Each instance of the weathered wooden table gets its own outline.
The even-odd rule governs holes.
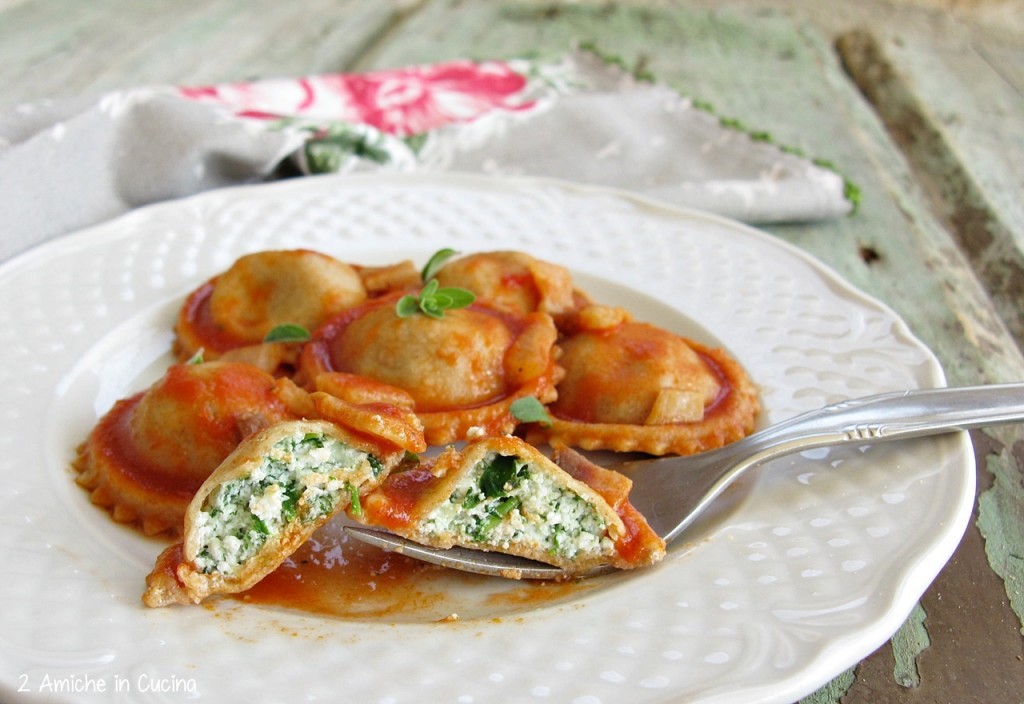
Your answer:
[[[777,141],[834,164],[863,192],[858,213],[837,221],[765,228],[830,264],[852,283],[891,305],[939,356],[951,385],[1024,380],[1024,199],[1024,10],[1015,2],[938,0],[913,2],[782,0],[603,2],[412,0],[308,0],[292,4],[273,0],[181,0],[143,3],[112,0],[0,0],[0,111],[24,101],[89,94],[147,83],[194,84],[400,66],[452,58],[500,58],[561,53],[584,40],[748,125],[770,130]],[[809,699],[816,702],[1021,702],[1024,695],[1024,427],[974,433],[979,491],[974,520],[953,559],[924,596],[913,616],[891,642]]]

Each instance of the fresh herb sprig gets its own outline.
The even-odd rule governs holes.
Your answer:
[[[421,279],[424,283],[419,295],[408,294],[399,299],[396,305],[396,313],[401,318],[407,318],[418,313],[437,319],[443,318],[446,311],[467,307],[475,301],[475,295],[470,291],[457,287],[441,287],[435,276],[436,273],[447,259],[456,254],[455,250],[444,248],[432,255],[421,272]]]
[[[543,427],[550,427],[553,422],[545,406],[534,396],[526,396],[516,399],[510,406],[510,412],[516,419],[524,423],[535,422],[539,423]]]
[[[287,323],[278,325],[271,329],[265,336],[263,341],[267,343],[280,342],[284,343],[299,342],[304,342],[311,339],[311,335],[309,331],[301,325]]]
[[[461,288],[451,287],[441,288],[436,279],[430,279],[423,287],[418,296],[410,294],[402,297],[395,308],[399,317],[406,318],[419,312],[436,319],[443,318],[446,311],[467,307],[474,302],[475,296],[469,291]]]
[[[433,278],[447,260],[459,253],[455,250],[450,248],[442,248],[436,252],[429,258],[421,272],[421,281],[426,282]]]

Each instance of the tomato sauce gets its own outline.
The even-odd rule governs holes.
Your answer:
[[[178,334],[190,340],[194,348],[201,348],[210,353],[219,354],[250,343],[228,332],[215,322],[210,306],[210,302],[217,279],[213,279],[200,286],[187,297],[180,312],[177,327]]]
[[[386,528],[395,529],[409,525],[414,519],[412,512],[418,500],[422,498],[425,486],[437,479],[428,468],[417,467],[398,473],[391,474],[383,484],[376,490],[375,495],[368,496],[364,506],[368,520],[373,525],[379,525]]]
[[[397,622],[427,622],[485,618],[492,619],[563,602],[595,588],[601,580],[555,583],[505,580],[446,569],[368,545],[346,535],[341,521],[333,521],[322,528],[295,553],[273,572],[249,590],[232,597],[245,603],[289,609],[332,618]]]
[[[187,504],[203,481],[184,473],[173,473],[153,466],[133,443],[129,424],[132,411],[142,399],[143,394],[139,393],[133,397],[120,401],[100,420],[89,441],[93,451],[102,454],[106,461],[108,474],[120,475],[124,480],[113,479],[118,486],[127,483],[135,484],[140,491],[167,496]]]

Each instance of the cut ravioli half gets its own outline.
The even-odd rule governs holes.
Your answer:
[[[350,432],[326,421],[291,421],[275,425],[246,439],[213,473],[197,492],[187,511],[183,541],[166,549],[158,558],[153,572],[148,576],[143,602],[154,607],[177,603],[198,603],[212,594],[235,593],[248,589],[278,566],[330,518],[351,505],[358,505],[360,492],[376,486],[406,454],[401,448]]]
[[[365,524],[383,527],[409,540],[440,548],[461,547],[512,554],[557,566],[571,574],[581,574],[603,566],[630,568],[654,564],[664,556],[664,544],[629,504],[622,491],[628,492],[631,485],[626,477],[590,464],[593,476],[606,472],[619,478],[618,482],[605,482],[621,494],[611,503],[601,492],[569,474],[534,447],[517,438],[503,435],[470,442],[462,451],[449,447],[431,464],[391,475],[379,488],[364,497],[361,514],[351,516]]]

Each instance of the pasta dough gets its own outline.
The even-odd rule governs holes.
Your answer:
[[[288,323],[312,330],[336,312],[359,304],[366,300],[367,292],[359,273],[352,266],[321,253],[300,249],[263,251],[241,257],[227,270],[198,288],[188,297],[179,314],[176,329],[180,356],[186,359],[202,349],[207,359],[212,359],[231,349],[260,343],[271,329]]]
[[[572,310],[575,306],[573,286],[570,272],[563,267],[537,259],[525,253],[513,251],[498,251],[473,254],[458,258],[444,265],[436,275],[441,286],[451,286],[464,288],[497,307],[521,313],[540,311],[555,316]]]
[[[740,365],[723,350],[707,347],[649,324],[634,321],[623,311],[594,306],[582,310],[560,344],[563,354],[558,361],[566,373],[557,388],[558,398],[548,406],[553,420],[547,427],[531,426],[527,437],[534,442],[555,442],[591,450],[637,451],[653,454],[690,454],[718,447],[751,433],[759,407],[756,389]]]
[[[450,310],[441,321],[420,315],[400,319],[390,306],[378,307],[347,325],[331,346],[331,357],[339,370],[379,380],[404,389],[411,395],[420,410],[430,411],[480,405],[505,394],[507,387],[504,366],[504,355],[512,341],[512,332],[501,318],[478,309]]]
[[[511,432],[518,423],[509,409],[514,399],[532,395],[543,402],[551,401],[560,372],[553,355],[557,331],[550,316],[542,313],[518,314],[478,304],[462,309],[447,311],[441,319],[419,314],[403,318],[396,313],[397,294],[374,300],[361,307],[343,313],[321,328],[301,353],[299,370],[306,386],[314,385],[319,374],[336,371],[368,377],[407,391],[424,426],[427,442],[435,446],[466,438],[472,428],[492,435]]]

